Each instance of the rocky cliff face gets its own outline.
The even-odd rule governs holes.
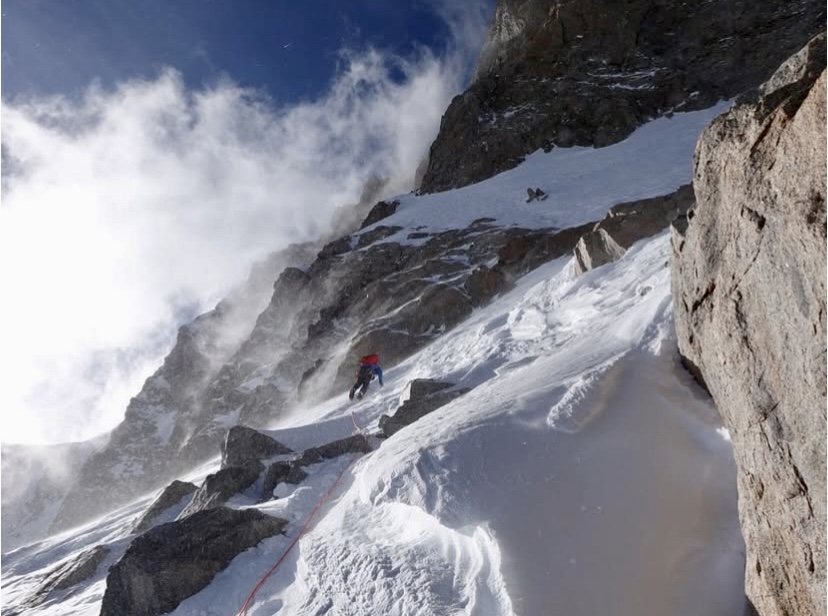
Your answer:
[[[52,527],[53,531],[74,525],[163,484],[216,454],[230,426],[239,424],[262,428],[299,404],[307,404],[348,389],[358,357],[381,349],[384,366],[392,366],[443,334],[509,286],[512,280],[546,261],[570,253],[586,228],[534,230],[498,227],[483,218],[464,230],[398,234],[400,228],[380,224],[394,209],[393,205],[380,201],[366,219],[375,223],[327,244],[303,265],[297,258],[277,275],[271,267],[272,294],[264,306],[259,300],[260,290],[243,302],[229,300],[179,331],[178,341],[163,365],[131,402],[124,421],[113,433],[109,444],[86,462],[73,489],[67,494]],[[222,333],[230,327],[241,336],[227,337]],[[248,307],[243,316],[236,312],[242,304]],[[249,312],[251,305],[260,311],[257,317]]]
[[[773,0],[719,0],[715,2],[667,2],[656,0],[500,0],[474,81],[467,91],[454,99],[443,117],[440,132],[431,149],[428,167],[419,190],[435,192],[471,184],[517,165],[524,155],[544,146],[604,146],[621,140],[646,120],[676,111],[704,108],[757,86],[785,59],[825,26],[825,4],[814,0],[780,2]]]
[[[80,469],[71,489],[64,488],[66,495],[52,523],[52,530],[73,526],[164,482],[189,466],[190,461],[180,454],[189,442],[193,432],[205,422],[204,409],[197,396],[234,353],[253,327],[258,315],[271,297],[273,280],[285,266],[306,263],[312,258],[313,251],[311,246],[293,246],[256,266],[247,282],[221,302],[215,308],[179,330],[177,342],[159,370],[147,380],[140,393],[129,402],[124,421],[109,435],[109,440],[87,459]]]
[[[710,390],[731,434],[739,475],[740,513],[747,550],[746,591],[762,616],[817,615],[826,611],[826,436],[826,115],[825,38],[822,34],[782,66],[756,94],[713,122],[698,142],[694,183],[698,205],[674,231],[673,294],[680,351]]]

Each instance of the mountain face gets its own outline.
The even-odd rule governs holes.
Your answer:
[[[181,330],[169,356],[128,407],[124,422],[112,432],[109,445],[89,459],[53,521],[53,531],[75,525],[138,493],[161,486],[213,454],[231,424],[262,426],[293,408],[325,397],[347,386],[356,357],[382,347],[384,360],[393,365],[457,324],[529,270],[574,248],[585,229],[503,229],[482,218],[466,229],[436,233],[378,225],[395,209],[394,203],[379,202],[364,221],[369,231],[345,235],[321,248],[301,246],[263,266],[243,290]],[[690,3],[500,2],[473,86],[450,105],[434,147],[422,190],[438,190],[479,180],[511,166],[549,137],[558,145],[607,144],[622,138],[646,119],[669,111],[704,107],[758,83],[778,55],[811,32],[822,8],[814,3]],[[552,139],[544,126],[557,126]],[[468,173],[467,158],[479,170]],[[483,154],[472,143],[484,144]]]
[[[527,154],[542,147],[603,146],[620,141],[645,121],[677,111],[706,108],[720,100],[728,100],[764,81],[788,57],[825,26],[825,4],[814,0],[718,0],[714,2],[679,2],[656,0],[505,0],[499,1],[473,84],[453,100],[443,118],[440,132],[431,149],[428,167],[419,189],[426,194],[474,183],[517,165]]]
[[[665,182],[652,159],[671,157],[681,112],[708,107],[758,85],[824,22],[824,7],[813,2],[500,1],[474,83],[449,106],[431,153],[423,191],[465,186],[516,166],[528,153],[546,145],[534,175],[517,174],[478,191],[452,191],[426,210],[426,198],[405,196],[377,202],[360,227],[323,245],[296,246],[267,260],[237,292],[181,330],[173,351],[130,403],[123,422],[93,454],[85,449],[72,482],[44,495],[52,507],[43,517],[53,531],[68,529],[121,506],[99,529],[72,537],[43,557],[48,542],[17,551],[3,578],[14,577],[13,609],[25,610],[49,600],[57,615],[137,605],[146,613],[231,613],[252,569],[271,564],[275,544],[243,552],[271,535],[290,534],[339,472],[336,461],[344,455],[369,453],[333,517],[354,525],[356,540],[332,523],[301,549],[306,580],[273,602],[291,613],[349,613],[352,600],[376,612],[375,594],[399,609],[398,598],[414,587],[407,613],[489,609],[481,614],[541,613],[548,597],[534,590],[561,590],[560,605],[602,614],[615,596],[625,601],[616,614],[695,614],[700,600],[717,614],[742,613],[743,548],[731,499],[735,479],[729,444],[714,432],[713,406],[676,364],[651,349],[672,343],[667,238],[633,245],[690,208],[692,220],[676,242],[673,278],[679,346],[688,364],[698,368],[727,421],[739,466],[740,507],[748,542],[747,590],[761,614],[811,613],[824,572],[824,413],[802,418],[796,408],[825,408],[825,175],[798,182],[803,168],[820,168],[825,156],[808,136],[824,135],[824,75],[810,91],[824,47],[787,66],[765,88],[759,102],[742,104],[706,131],[700,147],[693,190],[684,176]],[[451,379],[436,382],[439,392],[378,396],[364,410],[382,426],[383,446],[360,435],[340,438],[360,426],[330,396],[345,396],[357,358],[379,351],[385,367],[412,377],[412,391],[442,369]],[[573,167],[590,166],[593,173],[575,190],[542,190],[563,169],[567,153],[580,160]],[[664,137],[594,162],[650,118]],[[478,215],[456,224],[461,211],[482,209],[483,193],[495,187],[499,217]],[[614,170],[644,166],[636,187],[609,191]],[[247,558],[230,576],[233,591],[210,589],[215,572]],[[266,428],[292,417],[284,432],[300,444],[270,444]],[[223,453],[221,468],[197,479],[177,481]],[[220,541],[218,555],[204,556],[199,542]],[[150,507],[138,497],[168,487]],[[514,291],[516,304],[485,311]],[[72,542],[101,548],[69,555]],[[23,579],[38,575],[34,600]],[[513,549],[502,567],[498,541]],[[513,212],[543,223],[511,223]],[[627,588],[658,579],[645,593]],[[619,536],[619,524],[632,524],[634,534]],[[64,598],[85,597],[60,612]],[[192,593],[209,593],[196,610]],[[572,269],[553,260],[574,255]],[[631,459],[631,474],[616,472]]]
[[[148,379],[141,391],[129,402],[124,421],[113,430],[106,445],[97,449],[80,468],[75,483],[65,488],[66,495],[51,524],[53,531],[79,524],[116,505],[127,502],[143,491],[157,486],[192,466],[199,458],[185,455],[193,432],[216,417],[205,417],[199,394],[221,369],[253,327],[259,314],[270,298],[273,278],[286,266],[306,263],[314,252],[312,246],[296,246],[272,256],[254,269],[246,283],[224,300],[212,311],[200,316],[193,322],[180,328],[176,344],[156,373]]]
[[[402,229],[379,225],[366,232],[343,237],[323,247],[309,265],[285,267],[277,277],[271,298],[248,333],[233,350],[217,341],[230,322],[236,329],[242,328],[231,307],[256,304],[231,301],[180,330],[177,343],[163,365],[130,404],[124,421],[114,432],[109,444],[84,465],[75,489],[68,493],[52,526],[55,530],[77,524],[140,492],[159,487],[186,470],[214,455],[230,427],[238,423],[261,428],[296,406],[320,400],[350,387],[354,363],[363,355],[381,348],[385,365],[396,364],[451,328],[510,285],[514,279],[544,262],[571,252],[586,227],[544,230],[496,227],[482,219],[467,229],[438,233],[408,232],[402,237],[415,243],[390,242]],[[394,208],[380,201],[368,221]]]
[[[739,471],[740,516],[747,549],[747,592],[761,615],[824,615],[826,607],[826,442],[826,146],[826,50],[824,33],[784,64],[759,91],[714,121],[701,137],[696,154],[695,188],[698,202],[688,219],[674,226],[673,288],[679,346],[685,359],[708,386],[730,432]]]

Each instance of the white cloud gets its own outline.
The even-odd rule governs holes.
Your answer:
[[[372,175],[393,177],[402,188],[427,151],[449,99],[462,86],[463,56],[456,48],[443,59],[424,53],[414,62],[391,58],[374,51],[348,55],[328,94],[317,102],[276,110],[260,95],[225,81],[203,91],[188,91],[177,73],[168,69],[152,81],[129,81],[108,92],[93,86],[80,101],[57,99],[2,102],[2,133],[4,169],[0,230],[0,370],[4,383],[0,393],[4,442],[53,442],[87,438],[119,423],[129,398],[161,361],[184,314],[210,308],[233,284],[245,279],[252,262],[289,243],[317,238],[328,226],[336,206],[357,201],[365,181]],[[390,67],[407,78],[391,79]]]

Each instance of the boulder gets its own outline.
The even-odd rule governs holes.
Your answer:
[[[304,466],[316,463],[326,459],[331,459],[349,453],[370,453],[372,449],[371,445],[366,437],[361,434],[359,434],[342,439],[317,447],[310,448],[304,451],[302,455],[293,463],[297,466]]]
[[[101,616],[156,616],[173,611],[182,601],[206,587],[218,573],[227,567],[234,557],[265,539],[281,533],[287,520],[271,517],[251,509],[240,511],[219,507],[195,513],[182,520],[158,526],[134,539],[122,558],[112,566],[106,580],[106,589],[102,601]]]
[[[222,443],[222,468],[234,466],[243,466],[248,463],[280,455],[294,453],[291,449],[272,438],[262,433],[245,426],[236,425],[227,432],[226,440]]]
[[[826,171],[826,51],[824,34],[788,61],[758,93],[743,100],[708,126],[697,145],[694,186],[698,203],[686,222],[673,228],[673,300],[679,348],[686,364],[703,377],[729,430],[738,469],[739,510],[746,547],[746,592],[761,616],[814,616],[826,613]]]
[[[151,505],[136,521],[132,529],[132,533],[142,533],[158,523],[172,521],[182,512],[198,488],[195,484],[175,480],[167,486]]]
[[[307,474],[296,461],[277,461],[270,465],[265,474],[262,488],[261,499],[263,501],[272,498],[274,488],[280,483],[300,484],[307,476]]]
[[[408,400],[416,401],[430,396],[438,392],[451,388],[454,384],[433,379],[415,379],[408,384]]]
[[[574,251],[576,271],[580,274],[605,264],[617,261],[625,254],[627,248],[618,244],[608,230],[600,227],[598,222],[593,230],[581,237]]]
[[[379,428],[385,437],[390,437],[404,427],[418,420],[427,414],[439,408],[470,391],[468,388],[452,389],[455,384],[428,379],[416,379],[409,384],[409,398],[401,405],[393,416],[382,415],[379,421]]]
[[[208,475],[203,484],[194,494],[191,500],[178,517],[177,520],[182,520],[199,511],[216,507],[224,503],[232,496],[244,491],[256,482],[264,467],[259,461],[252,461],[243,466],[225,467],[214,474]]]
[[[613,206],[604,219],[595,224],[590,231],[581,236],[574,250],[577,271],[581,273],[620,259],[631,245],[642,239],[656,234],[665,229],[678,217],[686,213],[694,203],[694,195],[692,185],[688,184],[669,195],[635,201]]]
[[[399,201],[394,200],[389,202],[383,201],[378,202],[370,211],[368,215],[362,223],[359,229],[363,229],[376,223],[385,218],[389,217],[395,213],[397,208],[399,205]]]

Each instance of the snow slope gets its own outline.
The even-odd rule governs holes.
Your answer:
[[[552,262],[527,275],[509,292],[405,362],[386,371],[386,386],[354,406],[343,396],[297,412],[271,428],[272,436],[298,450],[352,434],[353,420],[372,431],[382,413],[394,413],[414,377],[441,378],[474,389],[382,442],[375,451],[355,460],[306,535],[257,593],[250,615],[443,614],[695,615],[728,616],[742,612],[744,553],[736,509],[735,469],[730,448],[710,401],[678,365],[673,337],[669,273],[669,236],[665,233],[635,245],[622,260],[576,277],[570,258]],[[637,131],[626,142],[602,150],[574,149],[531,155],[524,165],[475,186],[437,195],[403,197],[397,215],[380,223],[449,228],[488,215],[506,224],[567,226],[599,217],[614,203],[668,192],[690,179],[693,143],[704,125],[719,109],[661,119]],[[235,615],[257,582],[281,555],[307,516],[350,459],[350,455],[309,467],[310,477],[298,487],[277,486],[280,498],[257,505],[246,494],[233,498],[233,507],[255,507],[290,520],[286,536],[266,540],[236,558],[206,589],[183,602],[173,614],[191,616]],[[98,615],[106,568],[127,548],[129,523],[152,501],[151,494],[100,521],[3,555],[3,603],[14,604],[36,587],[38,575],[63,558],[104,541],[113,549],[94,579],[69,598],[36,608],[43,616]],[[552,195],[543,203],[521,204],[527,186],[539,186]],[[219,458],[184,479],[198,481],[218,468]]]
[[[400,205],[395,215],[380,221],[380,225],[400,225],[404,230],[385,241],[400,241],[413,229],[439,230],[466,227],[476,219],[487,217],[497,220],[498,224],[537,228],[551,227],[562,229],[601,219],[612,205],[667,194],[692,181],[692,158],[696,142],[704,127],[715,117],[728,109],[731,103],[723,102],[709,109],[659,118],[639,128],[625,141],[603,148],[574,147],[553,149],[549,154],[539,150],[528,156],[520,166],[473,185],[440,193],[419,196],[409,195],[398,197]],[[549,195],[545,201],[526,203],[528,187],[541,189]]]

